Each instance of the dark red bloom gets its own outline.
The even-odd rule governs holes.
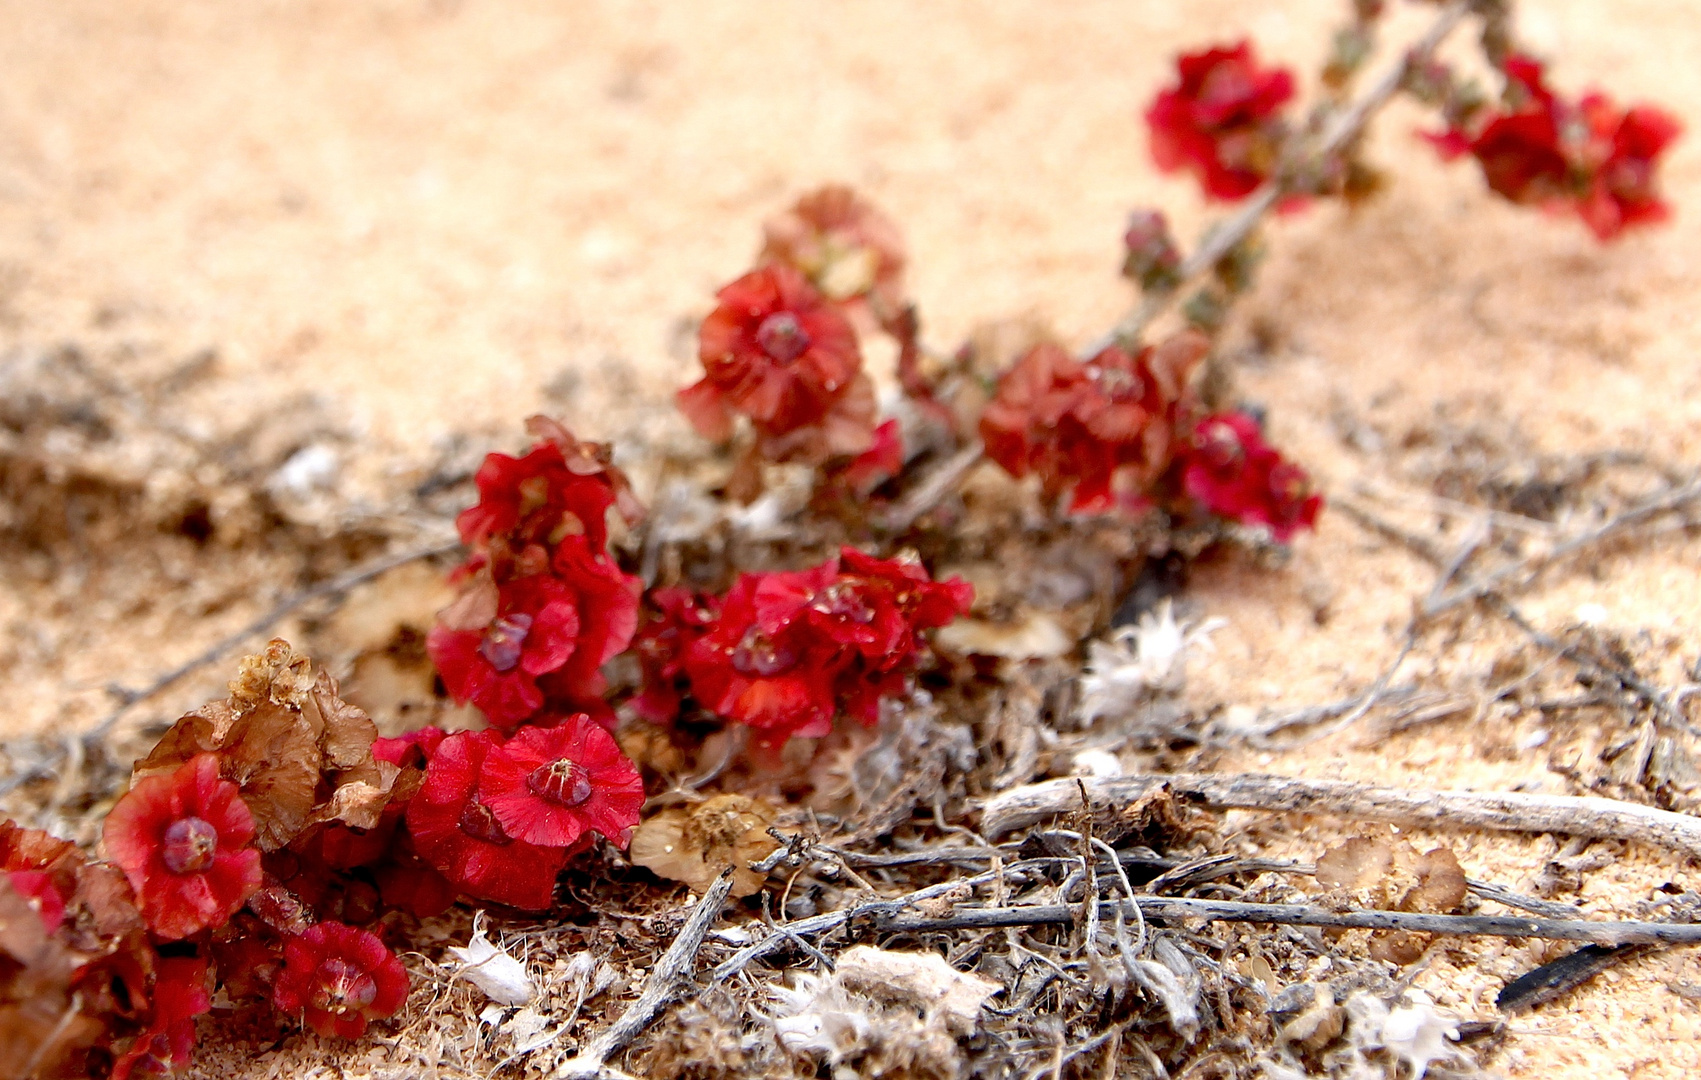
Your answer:
[[[1469,153],[1478,161],[1490,189],[1515,203],[1569,210],[1577,214],[1599,239],[1609,240],[1627,228],[1669,218],[1669,206],[1660,198],[1655,179],[1657,159],[1682,131],[1679,122],[1660,109],[1643,105],[1621,111],[1606,96],[1592,92],[1574,104],[1561,98],[1545,85],[1541,63],[1515,54],[1506,59],[1507,103],[1499,109],[1478,110],[1467,131],[1456,127],[1428,137],[1447,159]]]
[[[255,830],[253,817],[239,796],[238,785],[219,778],[219,758],[207,752],[197,755],[171,773],[142,778],[110,811],[104,825],[104,843],[112,861],[122,868],[136,893],[149,928],[164,939],[180,938],[225,923],[261,885],[260,852],[252,846]]]
[[[630,702],[640,716],[654,723],[669,723],[678,717],[683,693],[688,685],[685,670],[685,656],[690,646],[719,615],[720,602],[717,598],[680,587],[655,589],[646,596],[651,611],[635,637],[632,647],[642,670],[642,690]]]
[[[149,1025],[114,1063],[111,1080],[126,1080],[131,1076],[170,1075],[183,1071],[189,1064],[195,1037],[194,1017],[211,1010],[211,998],[207,988],[207,961],[196,957],[168,957],[158,960]]]
[[[842,555],[810,570],[741,575],[713,626],[690,646],[685,661],[693,693],[709,710],[758,730],[762,741],[776,746],[791,737],[818,737],[829,733],[835,713],[841,710],[868,724],[877,720],[879,698],[901,694],[924,652],[919,632],[944,625],[969,608],[973,590],[963,581],[933,582],[919,562],[908,558],[881,560],[846,547]]]
[[[1213,513],[1242,523],[1268,526],[1277,541],[1286,543],[1298,530],[1313,528],[1323,500],[1311,490],[1307,475],[1267,444],[1253,418],[1240,413],[1225,413],[1207,417],[1198,423],[1182,465],[1182,482],[1186,492]]]
[[[499,537],[515,552],[531,544],[553,545],[569,535],[583,535],[595,551],[607,547],[607,509],[617,506],[629,520],[639,512],[623,475],[613,467],[608,446],[578,441],[561,425],[542,417],[532,417],[527,426],[542,439],[519,459],[498,453],[489,453],[474,479],[481,495],[478,504],[461,513],[456,523],[464,543],[476,547]]]
[[[479,574],[461,600],[445,613],[429,635],[426,646],[450,694],[459,702],[471,701],[494,724],[507,730],[533,716],[544,705],[546,690],[539,682],[548,676],[548,693],[556,697],[594,697],[604,689],[601,665],[627,647],[636,629],[638,594],[637,580],[621,573],[607,556],[592,552],[584,537],[568,537],[559,544],[547,572],[535,573],[498,585]]]
[[[832,682],[848,657],[838,645],[810,631],[807,621],[799,618],[817,589],[832,580],[832,563],[813,572],[742,574],[729,592],[714,627],[690,645],[685,661],[694,696],[709,710],[750,727],[780,736],[819,737],[830,732],[835,708]]]
[[[433,757],[421,788],[409,804],[406,819],[416,853],[459,889],[474,897],[528,910],[544,910],[553,904],[555,879],[568,858],[565,849],[538,846],[516,839],[504,829],[491,809],[478,796],[479,779],[490,751],[503,745],[500,735],[493,731],[456,733],[443,740]]]
[[[1278,112],[1294,95],[1294,81],[1288,70],[1259,68],[1250,43],[1244,41],[1233,47],[1179,56],[1177,84],[1160,92],[1146,113],[1153,158],[1163,171],[1193,170],[1209,197],[1235,201],[1250,194],[1275,172],[1285,128]]]
[[[503,831],[521,841],[547,847],[573,847],[592,830],[624,848],[638,819],[645,792],[636,767],[625,757],[611,735],[587,716],[579,714],[551,728],[527,727],[487,754],[479,780],[478,799],[491,810]]]
[[[286,944],[283,967],[273,986],[273,1002],[283,1013],[300,1017],[309,1028],[322,1035],[356,1038],[365,1032],[369,1021],[393,1016],[406,1000],[409,985],[406,970],[376,935],[340,923],[327,921],[316,924]]]
[[[422,766],[428,765],[436,750],[449,733],[436,726],[426,726],[395,737],[380,737],[373,741],[372,752],[374,759],[401,766],[413,763]],[[410,754],[416,747],[420,757],[410,760]]]
[[[747,415],[760,435],[774,439],[823,422],[851,389],[861,372],[861,356],[854,330],[844,316],[795,268],[779,263],[760,267],[719,291],[720,306],[705,319],[699,332],[699,355],[706,372],[704,378],[678,395],[679,406],[703,436],[720,441],[730,437],[734,414]]]
[[[1029,350],[999,381],[997,393],[982,415],[979,429],[989,457],[1016,478],[1037,473],[1048,498],[1071,490],[1070,513],[1103,513],[1122,505],[1135,509],[1137,496],[1169,465],[1177,420],[1187,405],[1189,372],[1209,347],[1198,333],[1186,332],[1132,357],[1114,345],[1084,364],[1049,342]],[[1119,473],[1126,473],[1133,489],[1120,494],[1112,489]]]

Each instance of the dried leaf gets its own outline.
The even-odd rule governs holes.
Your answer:
[[[1315,877],[1319,883],[1328,888],[1358,889],[1371,887],[1381,882],[1394,868],[1394,853],[1392,845],[1386,840],[1355,836],[1329,849],[1316,862]]]
[[[670,807],[641,823],[633,833],[628,855],[633,862],[664,878],[684,882],[701,893],[728,865],[734,869],[733,897],[755,894],[766,880],[766,875],[749,869],[750,864],[762,860],[779,845],[766,831],[775,818],[769,804],[738,794],[723,794],[694,805]]]
[[[909,1004],[942,1019],[950,1032],[960,1037],[972,1033],[985,1000],[1005,989],[998,983],[956,970],[937,954],[882,950],[871,946],[856,946],[843,952],[836,961],[836,976],[844,987],[880,1000]]]

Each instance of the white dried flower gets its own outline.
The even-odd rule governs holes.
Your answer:
[[[480,923],[482,912],[475,919],[473,933],[466,947],[451,946],[447,951],[462,963],[455,975],[464,976],[494,1002],[508,1006],[528,1004],[535,997],[536,989],[523,964],[488,939]]]
[[[1171,601],[1166,599],[1132,626],[1122,627],[1110,639],[1089,642],[1087,664],[1080,680],[1081,694],[1080,714],[1084,721],[1131,712],[1143,699],[1158,694],[1176,694],[1183,688],[1187,649],[1211,650],[1209,635],[1226,624],[1226,620],[1215,617],[1187,627],[1176,621]]]

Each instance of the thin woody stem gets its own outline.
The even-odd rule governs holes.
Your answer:
[[[1249,236],[1266,214],[1291,192],[1292,173],[1284,170],[1261,186],[1240,209],[1213,229],[1197,249],[1185,258],[1178,269],[1175,287],[1146,295],[1138,306],[1117,324],[1105,341],[1135,348],[1146,327],[1167,309],[1188,283],[1199,278]],[[1424,63],[1470,11],[1469,0],[1455,0],[1444,9],[1426,33],[1364,93],[1342,112],[1335,114],[1308,156],[1320,162],[1343,150],[1361,135],[1367,123],[1396,93],[1414,66]]]

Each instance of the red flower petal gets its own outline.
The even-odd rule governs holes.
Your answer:
[[[544,910],[553,904],[555,879],[567,859],[562,849],[541,847],[518,840],[504,831],[489,808],[477,798],[478,780],[489,752],[503,743],[495,731],[453,734],[441,743],[427,771],[423,785],[409,805],[406,820],[417,854],[462,891],[475,897],[528,910]]]
[[[547,847],[572,847],[589,829],[624,847],[635,824],[645,795],[639,774],[607,731],[582,714],[549,729],[527,727],[501,747],[493,748],[483,762],[477,797],[488,806],[505,832],[521,841]]]
[[[224,924],[259,887],[261,880],[260,853],[253,846],[254,820],[233,783],[220,779],[218,757],[201,753],[172,772],[141,779],[114,807],[104,823],[104,842],[113,862],[123,869],[137,895],[145,919],[156,934],[169,940]]]
[[[326,921],[317,924],[289,941],[284,950],[284,967],[274,983],[273,1000],[281,1012],[298,1017],[318,1034],[355,1038],[364,1033],[370,1020],[386,1018],[398,1011],[408,995],[407,972],[376,935],[339,923]]]

